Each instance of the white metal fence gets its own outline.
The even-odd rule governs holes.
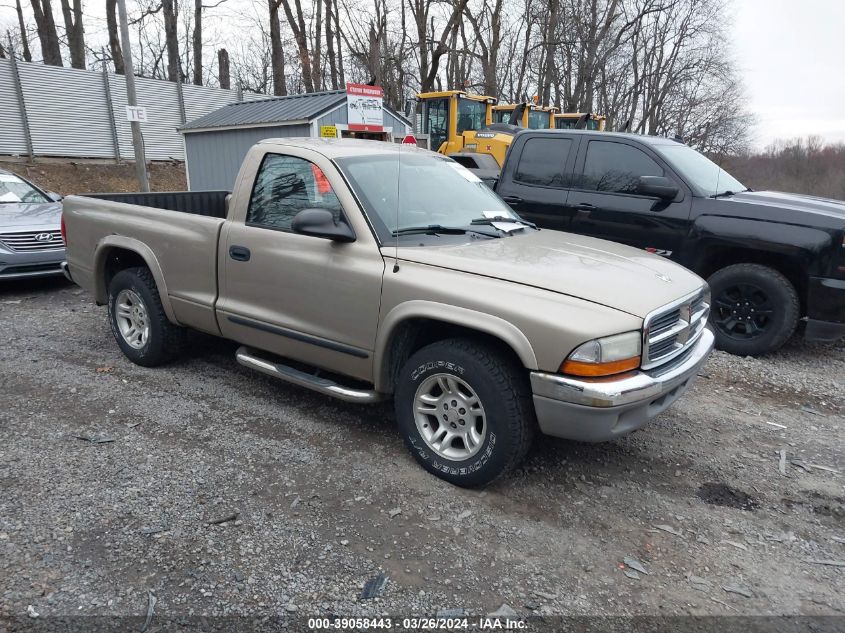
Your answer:
[[[125,107],[127,103],[125,78],[121,75],[0,59],[0,155],[47,156],[134,159],[130,125],[126,118]],[[236,91],[193,85],[180,85],[170,82],[138,77],[135,82],[139,105],[147,108],[148,122],[141,125],[147,160],[185,159],[181,136],[175,129],[182,124],[239,99]],[[265,98],[261,95],[244,94],[242,99]]]

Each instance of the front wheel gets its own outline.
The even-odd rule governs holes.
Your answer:
[[[772,352],[781,347],[794,332],[800,315],[800,304],[797,292],[789,280],[777,270],[758,264],[735,264],[719,270],[708,279],[712,295],[711,322],[715,330],[715,346],[731,354],[756,356]]]
[[[533,437],[535,421],[527,378],[521,368],[494,347],[464,339],[452,339],[435,343],[416,352],[400,370],[395,396],[396,415],[400,432],[413,456],[426,470],[455,485],[466,487],[483,487],[510,470],[524,458]]]

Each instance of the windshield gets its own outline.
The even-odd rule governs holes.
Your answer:
[[[550,116],[549,112],[540,110],[531,110],[529,113],[529,129],[549,129],[549,120]]]
[[[394,231],[416,227],[433,226],[471,228],[473,220],[484,217],[504,217],[516,220],[520,218],[499,197],[471,172],[450,158],[428,154],[418,154],[412,151],[401,155],[401,172],[399,155],[395,154],[343,158],[336,160],[360,200],[382,243],[389,242]]]
[[[28,183],[17,176],[13,174],[6,174],[0,173],[0,204],[5,203],[39,203],[48,202],[47,198],[40,192]]]
[[[461,134],[466,131],[475,130],[479,130],[485,126],[487,105],[485,102],[462,98],[458,100],[457,113],[457,133]]]
[[[668,161],[688,182],[692,188],[696,190],[699,195],[708,196],[730,192],[735,193],[746,190],[745,186],[727,172],[700,153],[685,145],[678,144],[656,145],[652,147]]]

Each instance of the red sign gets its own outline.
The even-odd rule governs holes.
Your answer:
[[[417,145],[417,141],[415,137],[413,135],[409,134],[404,137],[402,141],[403,146],[404,145],[412,145],[416,147]]]

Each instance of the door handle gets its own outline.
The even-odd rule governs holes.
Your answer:
[[[596,209],[596,206],[592,204],[588,203],[582,203],[575,205],[575,209],[579,210],[580,211],[591,211]]]
[[[230,247],[229,252],[230,258],[231,258],[237,261],[249,261],[251,254],[249,249],[245,247],[241,246],[234,245]]]
[[[516,196],[505,196],[501,199],[508,204],[519,204],[523,202],[523,198]]]

